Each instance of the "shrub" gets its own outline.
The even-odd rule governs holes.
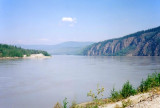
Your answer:
[[[115,90],[114,86],[113,89],[111,91],[111,97],[112,101],[119,101],[122,97],[118,91],[115,91]]]
[[[141,92],[145,92],[154,87],[156,87],[160,85],[160,73],[153,73],[152,75],[148,75],[147,79],[144,81],[142,79],[140,86],[138,87],[138,91]]]
[[[128,80],[123,86],[121,92],[120,90],[120,94],[121,94],[123,98],[126,98],[132,95],[135,95],[136,93],[136,91],[130,83]]]
[[[144,92],[144,83],[143,78],[141,82],[141,83],[138,89],[136,90],[139,92]]]

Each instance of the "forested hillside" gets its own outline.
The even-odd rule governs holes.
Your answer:
[[[36,50],[23,49],[23,48],[10,45],[2,44],[0,44],[0,57],[23,57],[23,55],[31,56],[29,55],[33,54],[37,54],[41,53],[46,56],[50,56],[46,51]]]

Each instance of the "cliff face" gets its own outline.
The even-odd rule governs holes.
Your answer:
[[[87,47],[83,52],[84,55],[93,56],[99,56],[103,55],[108,56],[160,56],[160,27],[158,27],[156,28],[150,29],[145,31],[141,31],[136,33],[125,36],[120,38],[108,40],[96,43],[92,45]]]

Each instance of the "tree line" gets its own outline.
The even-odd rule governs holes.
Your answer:
[[[45,56],[50,56],[50,54],[48,54],[48,52],[40,50],[36,50],[24,49],[23,48],[11,45],[4,44],[0,44],[0,57],[23,57],[25,55],[30,56],[32,54],[40,54],[41,53]]]

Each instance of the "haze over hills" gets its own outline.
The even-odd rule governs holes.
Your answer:
[[[137,32],[120,38],[113,39],[107,40],[100,42],[96,43],[85,48],[83,52],[83,55],[94,56],[103,56],[101,55],[108,56],[160,56],[160,26],[155,28],[154,28]]]
[[[84,48],[88,46],[89,45],[93,44],[93,42],[81,42],[70,41],[66,42],[54,45],[17,45],[20,46],[23,48],[27,49],[31,49],[44,50],[50,53],[50,54],[59,55],[76,55],[80,54],[83,49]]]

